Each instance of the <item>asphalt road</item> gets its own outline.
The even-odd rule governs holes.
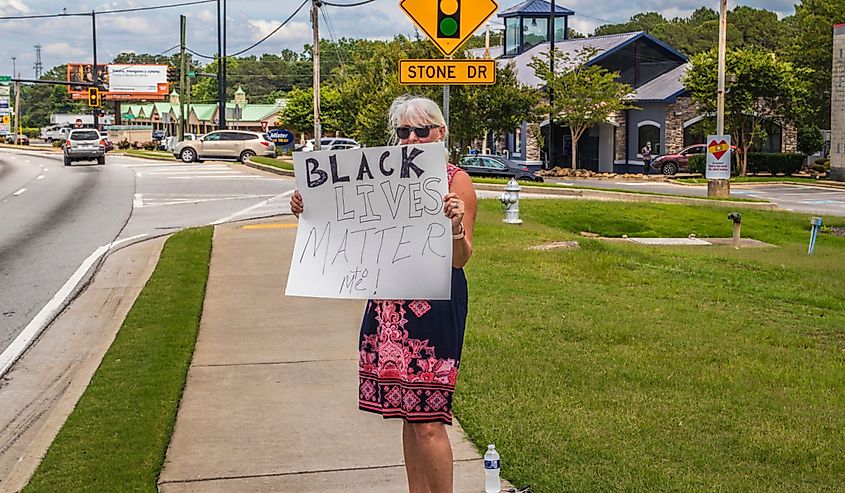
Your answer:
[[[189,227],[289,212],[287,194],[295,188],[293,180],[235,165],[211,162],[193,165],[109,155],[105,166],[85,163],[64,167],[59,154],[0,150],[0,374],[3,366],[3,353],[12,344],[9,355],[30,332],[64,306],[72,288],[84,283],[113,242],[125,244]]]

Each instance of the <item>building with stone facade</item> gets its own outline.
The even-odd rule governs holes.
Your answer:
[[[568,17],[574,15],[574,11],[555,5],[555,49],[573,58],[587,47],[595,50],[593,57],[586,61],[586,65],[598,65],[620,74],[619,79],[635,89],[629,97],[639,109],[626,110],[611,116],[607,121],[588,130],[578,141],[578,167],[601,172],[641,172],[643,168],[641,150],[647,142],[651,143],[653,156],[677,152],[690,145],[704,142],[705,136],[697,123],[704,119],[682,82],[690,66],[687,57],[665,43],[644,32],[635,32],[571,39],[566,36]],[[538,88],[543,84],[529,65],[534,57],[547,58],[550,36],[550,4],[544,0],[528,0],[498,15],[505,20],[504,46],[491,47],[490,54],[501,65],[512,64],[522,85]],[[505,147],[512,160],[536,168],[544,161],[551,145],[554,166],[569,167],[571,158],[571,141],[568,129],[546,119],[538,125],[525,122],[512,134],[505,136]],[[760,143],[759,150],[765,152],[795,152],[797,145],[797,130],[792,126],[773,121],[767,124],[768,137]],[[471,56],[483,57],[482,50],[472,50]]]
[[[831,127],[830,152],[831,178],[840,181],[845,181],[845,24],[838,24],[833,27],[832,87],[831,96]]]

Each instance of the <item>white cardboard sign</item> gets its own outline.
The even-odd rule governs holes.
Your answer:
[[[443,213],[443,197],[448,191],[445,145],[441,142],[415,145],[294,153],[294,166],[297,185],[303,198],[304,210],[299,219],[297,234],[285,295],[334,298],[369,299],[449,299],[451,295],[451,271],[452,245],[450,221]]]
[[[709,135],[707,139],[706,170],[705,177],[709,180],[729,180],[731,176],[731,135]]]

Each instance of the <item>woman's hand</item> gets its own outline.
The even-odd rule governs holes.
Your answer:
[[[304,205],[302,197],[299,191],[295,190],[290,200],[290,205],[291,211],[294,215],[298,217],[302,213],[304,209]]]
[[[448,193],[443,197],[445,215],[450,218],[453,236],[454,235],[460,234],[463,228],[462,223],[465,212],[465,204],[456,193]]]

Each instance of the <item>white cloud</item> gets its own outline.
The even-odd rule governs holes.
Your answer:
[[[0,13],[12,15],[17,14],[28,13],[32,10],[22,1],[20,0],[0,0]]]
[[[312,36],[312,31],[309,23],[303,22],[289,22],[270,38],[277,41],[295,41],[308,42]],[[251,35],[252,41],[257,41],[263,38],[279,26],[280,23],[276,21],[270,21],[261,19],[255,20],[251,19],[247,21],[252,29]]]
[[[65,42],[56,42],[43,45],[43,50],[52,54],[65,57],[65,62],[84,61],[90,58],[90,50],[88,50],[73,46]]]

